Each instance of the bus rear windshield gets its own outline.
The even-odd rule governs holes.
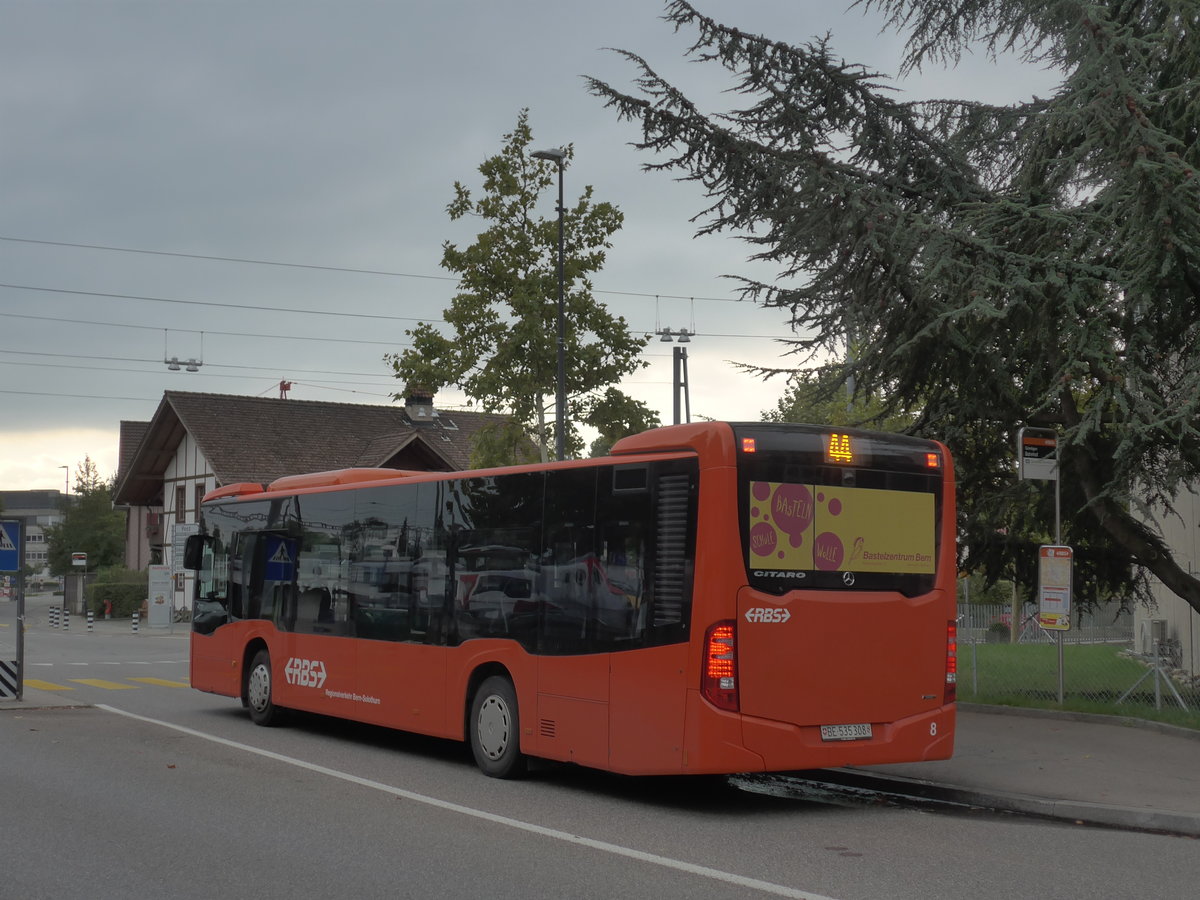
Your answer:
[[[753,588],[777,595],[796,589],[847,590],[890,590],[913,596],[932,590],[938,557],[942,470],[930,465],[929,454],[936,452],[936,444],[906,437],[851,432],[835,435],[814,426],[758,426],[739,428],[739,520],[748,581]]]

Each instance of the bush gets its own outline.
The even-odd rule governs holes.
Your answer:
[[[1009,626],[1003,622],[994,622],[987,629],[986,641],[989,643],[1009,643],[1011,639],[1011,632]]]
[[[148,572],[132,570],[119,566],[115,566],[98,571],[95,581],[86,588],[86,603],[98,618],[111,610],[111,615],[116,618],[130,618],[133,612],[140,609],[148,594]]]

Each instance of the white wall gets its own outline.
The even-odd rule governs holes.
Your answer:
[[[1157,608],[1148,610],[1139,607],[1135,614],[1135,651],[1146,652],[1153,633],[1152,620],[1164,620],[1168,639],[1179,641],[1182,652],[1182,667],[1192,674],[1200,674],[1200,615],[1155,579],[1151,581]],[[1192,575],[1200,575],[1200,493],[1185,490],[1176,498],[1174,514],[1163,512],[1156,517],[1163,536],[1174,553],[1178,564]]]
[[[173,544],[176,524],[189,524],[197,522],[197,489],[202,494],[215,489],[215,479],[206,460],[190,434],[186,434],[177,449],[174,457],[165,470],[163,478],[164,516],[164,545],[163,563],[175,567]],[[175,608],[192,607],[193,579],[190,574],[175,578],[176,588],[173,601]],[[183,490],[183,509],[177,508],[178,490],[181,486]]]

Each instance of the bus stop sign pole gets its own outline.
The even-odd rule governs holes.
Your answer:
[[[1063,633],[1070,628],[1069,607],[1071,590],[1069,572],[1074,560],[1071,548],[1062,546],[1061,529],[1061,482],[1059,468],[1057,432],[1052,429],[1026,427],[1019,428],[1017,452],[1021,479],[1053,480],[1055,484],[1055,546],[1039,549],[1039,627],[1056,632],[1058,668],[1058,703],[1062,704],[1065,696],[1064,684]],[[1066,614],[1042,615],[1049,597],[1056,607],[1066,604]],[[1065,593],[1057,582],[1064,561],[1068,572]],[[1048,572],[1056,573],[1051,578],[1055,585],[1043,583]]]

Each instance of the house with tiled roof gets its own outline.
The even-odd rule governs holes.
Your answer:
[[[196,523],[201,498],[215,488],[241,482],[267,483],[286,475],[359,467],[436,471],[469,469],[474,436],[486,426],[502,423],[506,417],[484,413],[436,410],[431,392],[412,390],[403,405],[382,406],[173,391],[166,391],[150,422],[122,422],[114,503],[127,509],[126,565],[139,570],[154,562],[172,563],[172,544]],[[176,606],[187,605],[182,576],[177,576]]]

